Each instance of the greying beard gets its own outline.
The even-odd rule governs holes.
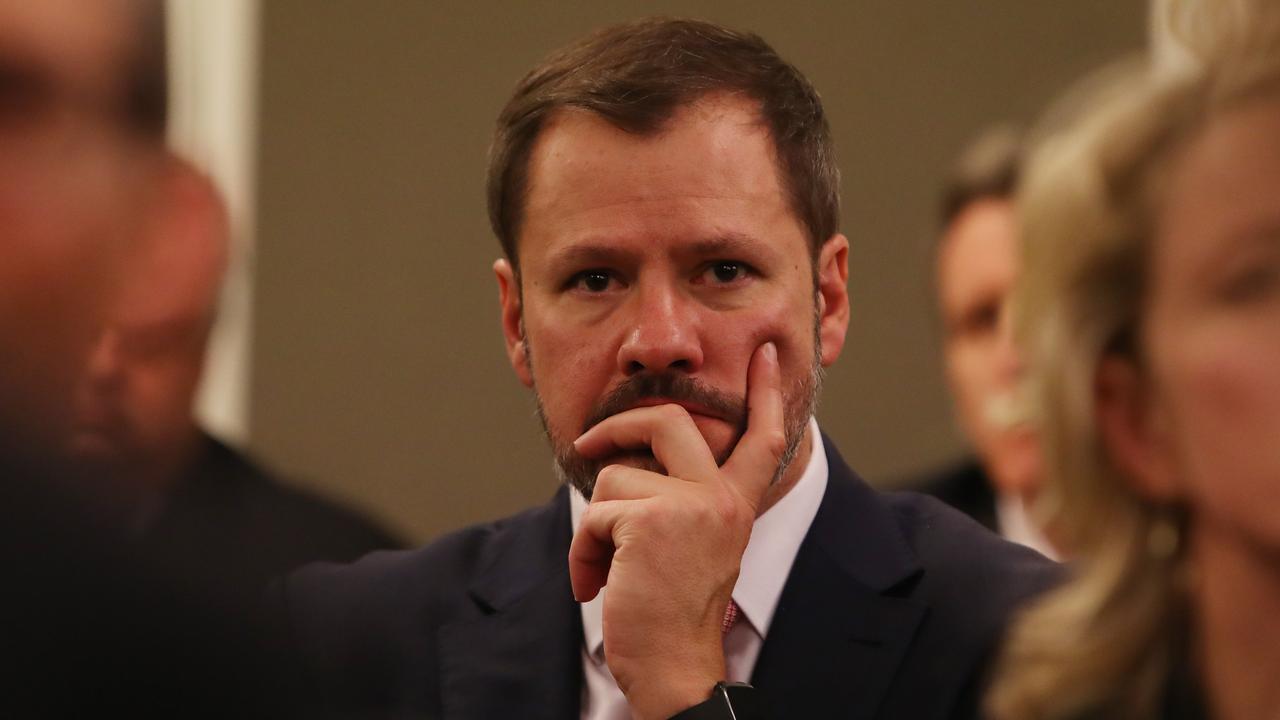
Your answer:
[[[784,434],[786,443],[771,481],[771,486],[780,482],[799,452],[810,419],[817,410],[818,400],[825,373],[821,360],[820,320],[815,308],[814,321],[814,354],[810,372],[796,382],[792,393],[783,392],[784,410]],[[535,380],[533,387],[536,413],[555,456],[553,465],[558,481],[577,489],[587,500],[591,501],[598,472],[609,463],[584,458],[574,450],[571,441],[562,449],[551,431]],[[530,366],[530,375],[534,378],[531,349],[526,335],[522,340],[525,357]],[[716,457],[717,465],[723,465],[741,438],[744,426],[723,457]],[[640,462],[645,470],[664,471],[656,459],[649,458],[649,462]],[[790,400],[795,396],[804,398],[793,406]]]

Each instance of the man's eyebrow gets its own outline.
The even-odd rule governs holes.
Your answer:
[[[726,255],[735,255],[749,250],[757,252],[769,248],[769,244],[754,236],[741,233],[726,233],[717,236],[701,239],[681,248],[682,251],[690,254],[703,256]]]
[[[1244,232],[1239,234],[1241,242],[1268,247],[1280,244],[1280,217],[1273,217],[1254,224]]]
[[[611,264],[619,262],[635,255],[633,251],[619,247],[606,241],[589,241],[568,246],[557,250],[551,253],[548,259],[549,263],[556,266],[567,265],[575,266],[597,264]]]
[[[12,54],[6,50],[0,50],[0,90],[3,90],[7,100],[12,100],[19,94],[24,94],[29,97],[35,94],[43,96],[52,93],[56,81],[49,69],[41,65],[38,61],[19,55]]]
[[[641,253],[632,248],[623,247],[605,240],[590,240],[573,244],[554,251],[548,257],[549,264],[556,266],[614,265],[633,260]],[[754,254],[772,250],[770,244],[754,236],[732,232],[698,239],[686,244],[679,244],[672,248],[673,252],[682,256],[704,257],[733,256],[750,252]]]

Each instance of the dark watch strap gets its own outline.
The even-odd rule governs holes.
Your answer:
[[[762,699],[757,691],[751,686],[744,683],[718,682],[714,688],[709,699],[674,716],[669,720],[767,720]]]

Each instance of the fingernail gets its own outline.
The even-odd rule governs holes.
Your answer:
[[[764,350],[767,358],[776,361],[777,359],[777,350],[775,345],[772,341],[765,343]]]

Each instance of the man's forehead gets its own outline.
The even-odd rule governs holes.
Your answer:
[[[735,235],[764,236],[768,231],[758,225],[787,220],[799,227],[783,189],[769,132],[759,121],[757,103],[734,96],[709,97],[680,108],[656,133],[629,133],[589,110],[561,110],[544,129],[531,152],[522,235],[561,237],[608,234],[611,225],[642,229],[647,222],[672,230],[671,224],[691,223],[689,230],[700,241]]]
[[[153,213],[146,231],[135,245],[124,274],[124,283],[118,296],[116,316],[122,322],[146,323],[175,317],[211,315],[216,302],[219,288],[228,263],[229,241],[226,213],[220,195],[210,179],[183,162],[176,162],[164,178],[153,199]]]
[[[944,304],[959,305],[981,294],[1007,290],[1016,277],[1019,261],[1016,216],[1013,204],[1009,200],[990,199],[976,202],[959,214],[945,235],[938,256],[938,278],[940,286],[940,298]]]
[[[111,321],[126,324],[147,324],[176,318],[211,315],[217,297],[221,268],[217,259],[206,255],[202,256],[189,252],[166,252],[142,258],[125,272]]]
[[[938,262],[943,275],[954,274],[954,266],[995,259],[1016,262],[1019,253],[1016,211],[1012,202],[1005,199],[982,199],[974,202],[964,209],[944,232],[938,251]]]

